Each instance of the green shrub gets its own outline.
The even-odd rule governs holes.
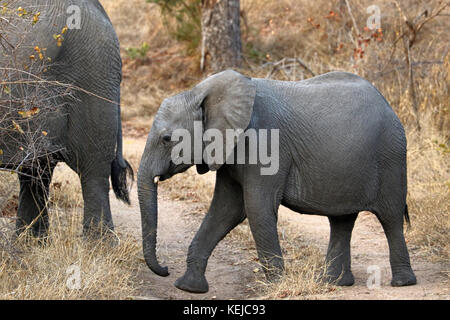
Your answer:
[[[201,0],[146,0],[147,2],[157,4],[161,11],[163,19],[163,23],[168,30],[171,36],[177,40],[186,43],[187,48],[189,53],[191,53],[199,47],[201,42]]]
[[[146,56],[150,48],[148,43],[144,42],[139,48],[132,48],[134,47],[128,48],[126,49],[126,53],[129,58],[133,60],[139,59],[137,60],[142,60],[146,59]]]

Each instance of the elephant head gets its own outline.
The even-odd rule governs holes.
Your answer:
[[[149,268],[158,275],[165,276],[169,274],[167,268],[159,265],[156,255],[157,207],[157,182],[165,180],[176,174],[186,170],[195,164],[200,174],[219,169],[224,163],[210,162],[200,159],[196,159],[193,146],[189,163],[176,164],[171,153],[177,142],[171,140],[175,130],[182,129],[190,135],[192,144],[199,143],[198,139],[202,139],[203,135],[196,137],[194,128],[196,123],[202,123],[203,132],[213,128],[225,136],[225,129],[238,129],[245,130],[249,125],[253,110],[253,106],[256,94],[256,85],[251,79],[231,70],[228,70],[209,77],[190,90],[164,100],[157,113],[151,129],[140,165],[138,179],[138,193],[141,213],[144,257]],[[238,144],[238,139],[233,139],[234,144]],[[200,142],[201,149],[204,141]]]

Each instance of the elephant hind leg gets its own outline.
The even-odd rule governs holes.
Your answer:
[[[83,233],[87,236],[92,236],[96,237],[105,234],[110,230],[114,230],[114,226],[110,209],[109,190],[110,185],[109,180],[109,175],[107,172],[104,176],[92,175],[81,175],[81,182],[84,204]]]
[[[272,189],[268,193],[264,194],[254,188],[249,187],[244,191],[245,207],[250,227],[256,246],[259,259],[263,266],[266,277],[268,281],[276,281],[281,277],[284,271],[284,263],[277,230],[278,210],[281,201],[279,195],[281,189],[277,189],[277,185],[273,185]]]
[[[389,251],[392,274],[391,286],[403,286],[416,284],[417,281],[410,264],[410,259],[403,232],[404,222],[404,218],[409,223],[409,217],[407,213],[406,200],[406,169],[403,164],[407,160],[401,155],[399,164],[394,162],[389,169],[382,172],[380,176],[381,182],[379,199],[371,211],[376,215],[380,222],[386,235],[389,247]],[[391,161],[397,161],[394,157]]]
[[[354,278],[351,269],[351,252],[350,248],[351,236],[355,221],[359,213],[347,215],[336,217],[329,217],[330,227],[330,240],[326,257],[327,267],[327,273],[326,278],[328,282],[343,286],[350,286],[354,284]]]
[[[51,181],[55,163],[50,163],[46,159],[38,162],[36,167],[28,169],[24,169],[19,177],[20,187],[18,213],[17,212],[16,230],[18,236],[26,230],[30,230],[33,236],[40,238],[46,237],[49,228],[48,211],[47,205],[49,194],[49,188]]]
[[[395,209],[385,207],[383,211],[376,214],[381,224],[386,235],[389,247],[390,261],[392,273],[392,277],[391,286],[402,286],[413,285],[417,283],[417,280],[411,267],[409,255],[403,232],[403,213],[405,209],[401,210],[393,210]]]

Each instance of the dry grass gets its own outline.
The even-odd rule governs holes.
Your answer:
[[[322,252],[315,246],[310,244],[288,220],[280,219],[278,226],[278,230],[285,266],[285,273],[281,280],[277,282],[268,282],[263,275],[262,266],[256,270],[258,273],[254,289],[259,299],[294,299],[298,300],[309,299],[314,299],[315,296],[325,297],[328,293],[336,290],[335,286],[329,284],[321,280],[322,275],[326,272],[326,268],[325,259]],[[247,220],[232,231],[227,237],[244,249],[249,251],[258,262],[255,244]]]
[[[271,283],[264,280],[260,281],[260,288],[261,296],[258,298],[271,300],[278,299],[301,300],[308,299],[313,299],[315,295],[319,295],[323,298],[328,293],[336,290],[334,286],[322,281],[321,278],[325,271],[325,266],[323,254],[314,246],[308,246],[304,245],[304,240],[293,238],[281,242],[284,249],[288,252],[284,257],[285,265],[285,273],[281,281]]]
[[[136,279],[137,274],[138,256],[141,251],[135,240],[126,236],[117,235],[97,240],[84,240],[80,233],[81,219],[81,209],[68,213],[63,213],[59,210],[51,210],[51,230],[47,245],[41,245],[34,239],[27,239],[21,237],[6,247],[4,240],[0,249],[0,299],[130,299],[137,294],[138,287]],[[4,223],[0,232],[10,238],[13,232],[11,224]],[[75,268],[79,268],[80,280],[79,284],[73,280],[77,272]]]
[[[17,208],[18,180],[16,174],[0,173],[0,194],[5,195],[0,203],[4,218],[0,218],[0,299],[131,299],[138,294],[137,267],[140,263],[141,248],[137,241],[129,235],[109,235],[99,239],[84,239],[81,234],[83,200],[81,192],[81,186],[77,174],[64,164],[59,164],[55,170],[50,192],[50,223],[49,240],[46,245],[39,244],[37,240],[22,236],[14,241],[14,220]],[[81,281],[81,288],[70,289],[66,284],[71,282],[71,277],[75,275],[73,266],[80,269]]]
[[[427,256],[433,260],[449,261],[450,255],[450,218],[449,211],[450,197],[449,146],[447,141],[440,135],[436,135],[429,138],[418,141],[413,138],[410,139],[410,146],[408,150],[408,204],[411,217],[412,227],[407,233],[407,239],[412,243],[422,248]]]

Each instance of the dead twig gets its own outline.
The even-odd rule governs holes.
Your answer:
[[[394,2],[407,28],[401,31],[400,35],[393,41],[393,48],[388,62],[391,62],[395,53],[397,45],[400,40],[403,40],[403,44],[406,66],[408,73],[408,91],[410,98],[418,132],[420,133],[421,129],[419,118],[419,108],[414,84],[413,63],[411,49],[416,41],[418,34],[425,24],[429,22],[440,14],[450,3],[446,2],[438,8],[429,14],[428,10],[425,10],[420,13],[413,19],[409,19],[402,9],[400,5],[396,0]]]
[[[296,70],[296,66],[299,65],[307,71],[313,76],[316,76],[316,73],[310,68],[308,64],[301,59],[299,58],[284,58],[276,62],[267,62],[261,66],[260,65],[259,69],[263,69],[269,66],[271,66],[272,67],[268,73],[267,72],[266,78],[270,78],[275,72],[280,71],[285,73],[286,75],[286,70],[292,69]]]

